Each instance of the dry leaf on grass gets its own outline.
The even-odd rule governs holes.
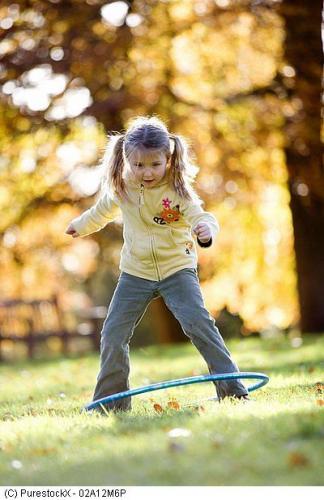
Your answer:
[[[309,465],[309,460],[305,455],[300,452],[291,452],[288,456],[288,462],[291,467],[300,466],[305,466]]]
[[[172,400],[167,403],[167,405],[168,407],[173,409],[178,410],[180,409],[180,405],[176,400]]]
[[[159,413],[163,412],[163,409],[161,405],[157,403],[156,402],[153,406],[154,410]]]
[[[317,399],[316,402],[317,405],[320,406],[324,406],[324,400],[322,399]]]

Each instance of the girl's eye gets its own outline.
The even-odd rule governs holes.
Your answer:
[[[143,168],[144,166],[140,164],[139,164],[134,165],[138,168]],[[160,166],[160,162],[159,164],[154,164],[151,166],[156,167]]]

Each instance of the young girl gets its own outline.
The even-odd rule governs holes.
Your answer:
[[[73,237],[85,236],[102,229],[122,211],[124,244],[121,253],[120,267],[121,272],[101,333],[101,364],[93,397],[93,401],[115,393],[129,389],[129,343],[135,328],[142,318],[149,304],[154,298],[161,296],[169,309],[180,323],[184,332],[204,357],[210,373],[226,373],[239,371],[223,341],[215,322],[205,307],[197,273],[197,255],[191,231],[196,235],[198,244],[202,247],[209,247],[215,240],[219,227],[215,217],[202,209],[202,202],[191,186],[198,169],[190,162],[187,143],[182,137],[169,133],[164,123],[156,117],[139,117],[132,122],[125,134],[112,135],[103,160],[106,171],[106,186],[97,203],[71,222],[65,232]],[[219,400],[229,396],[248,399],[248,392],[239,380],[214,382]],[[108,410],[131,410],[130,397],[105,405]]]

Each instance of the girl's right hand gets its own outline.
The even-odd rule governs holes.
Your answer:
[[[75,229],[74,228],[72,224],[69,224],[69,225],[65,232],[67,234],[72,235],[73,238],[79,237],[79,235]]]

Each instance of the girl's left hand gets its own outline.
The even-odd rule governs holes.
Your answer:
[[[193,232],[197,235],[197,238],[203,243],[205,243],[209,241],[212,237],[211,229],[207,223],[199,223],[193,228]]]

